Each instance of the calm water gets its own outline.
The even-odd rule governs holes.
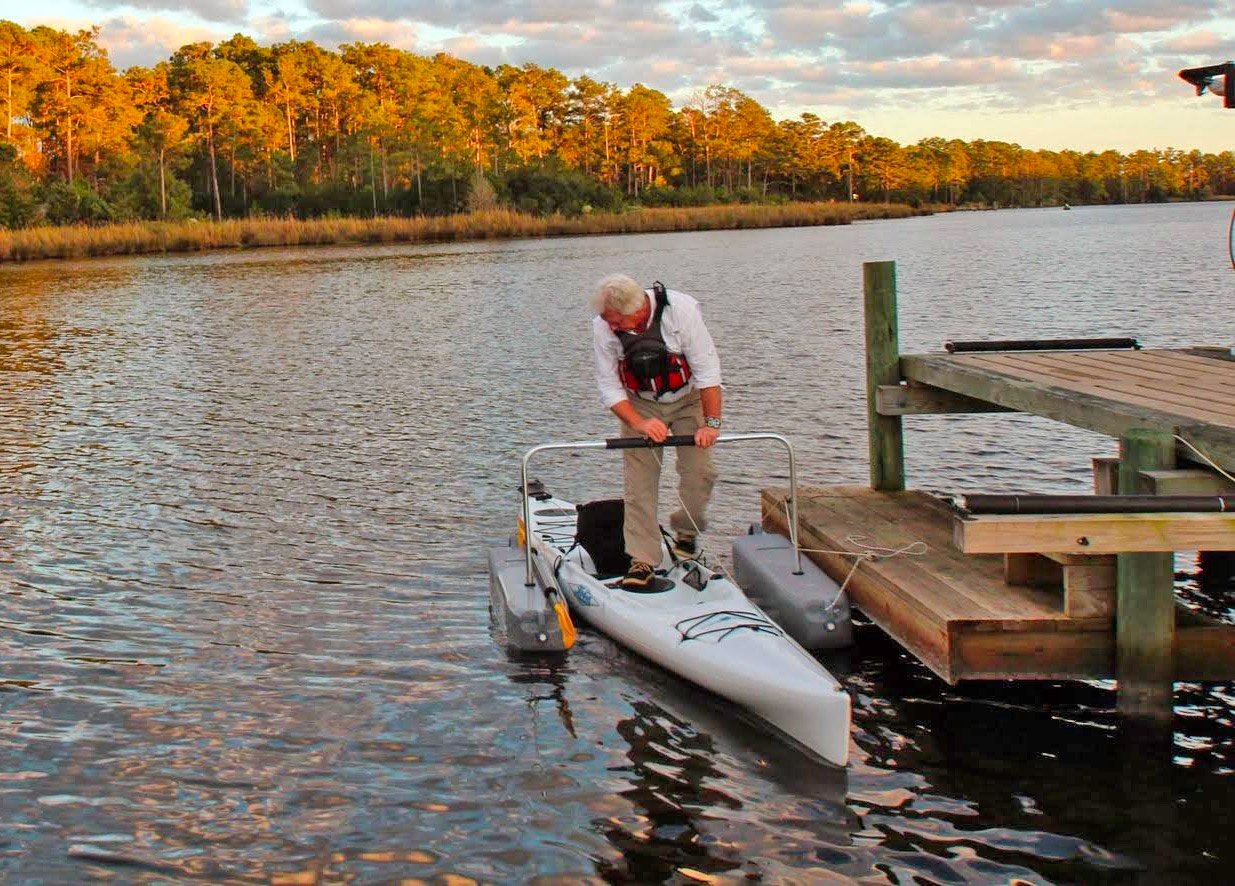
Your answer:
[[[593,280],[617,269],[700,297],[727,369],[727,428],[783,431],[796,441],[803,483],[865,482],[860,263],[898,260],[904,350],[935,350],[948,338],[1134,335],[1150,346],[1235,342],[1225,238],[1230,206],[1214,204],[965,214],[836,228],[607,237],[447,246],[289,250],[0,267],[0,882],[323,882],[811,882],[856,879],[864,883],[1215,882],[1230,871],[1235,724],[1231,684],[1178,686],[1174,737],[1157,746],[1119,725],[1109,684],[970,684],[950,689],[870,626],[851,653],[825,659],[854,695],[853,763],[844,772],[812,762],[681,682],[588,631],[567,657],[515,657],[498,642],[488,616],[484,544],[514,530],[519,455],[534,443],[610,436],[614,424],[598,404],[591,375],[586,295]],[[1092,455],[1113,453],[1113,441],[1024,416],[911,419],[907,443],[911,484],[932,489],[1082,491]],[[758,516],[758,488],[786,477],[780,453],[723,449],[712,551]],[[552,491],[580,500],[620,490],[617,457],[593,452],[545,459],[536,472]],[[1229,602],[1183,578],[1193,604],[1224,615]]]

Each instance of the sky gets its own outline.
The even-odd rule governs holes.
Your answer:
[[[305,38],[332,49],[345,42],[380,42],[422,54],[444,51],[480,65],[534,63],[626,87],[639,83],[664,91],[679,107],[712,82],[734,87],[755,98],[779,120],[810,111],[827,121],[853,120],[870,132],[907,144],[929,136],[1010,141],[1028,148],[1126,151],[1170,147],[1215,152],[1235,149],[1235,109],[1225,110],[1216,95],[1199,96],[1177,76],[1177,70],[1235,59],[1235,0],[970,0],[591,0],[128,0],[43,0],[19,14],[0,13],[27,27],[39,24],[62,28],[101,26],[100,40],[118,69],[163,60],[185,42],[224,39],[239,31],[264,44]]]

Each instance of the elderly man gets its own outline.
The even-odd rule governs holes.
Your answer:
[[[622,421],[622,436],[642,436],[661,443],[671,434],[694,436],[696,446],[679,448],[676,459],[682,508],[671,513],[670,526],[675,534],[674,555],[685,559],[698,554],[698,533],[706,528],[705,511],[717,476],[708,450],[719,437],[722,413],[722,391],[719,357],[695,298],[656,283],[650,292],[625,275],[611,275],[600,282],[593,297],[593,333],[596,374],[603,403]],[[658,492],[663,449],[624,449],[625,483],[624,541],[632,563],[621,584],[629,589],[645,589],[651,585],[662,555],[658,516]]]

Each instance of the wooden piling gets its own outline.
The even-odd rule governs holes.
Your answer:
[[[1117,567],[1116,662],[1118,681],[1118,706],[1121,713],[1152,720],[1165,720],[1171,718],[1174,668],[1173,653],[1175,626],[1174,595],[1174,553],[1120,553]],[[1145,481],[1140,472],[1174,468],[1175,462],[1174,438],[1170,431],[1131,429],[1122,434],[1120,446],[1119,494],[1137,494],[1145,491]]]
[[[905,489],[903,437],[902,418],[897,415],[881,415],[878,410],[878,390],[881,385],[899,385],[901,381],[898,330],[895,262],[864,262],[865,330],[868,413],[868,438],[871,488],[882,491],[899,491]]]

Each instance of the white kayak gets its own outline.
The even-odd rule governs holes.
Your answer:
[[[654,587],[635,592],[620,587],[620,576],[596,576],[590,554],[576,542],[576,506],[539,490],[526,500],[524,511],[536,579],[543,586],[556,586],[567,598],[571,612],[636,653],[753,713],[831,763],[845,766],[849,753],[851,706],[848,694],[835,678],[811,655],[781,629],[729,579],[696,560],[674,561],[666,547]]]

